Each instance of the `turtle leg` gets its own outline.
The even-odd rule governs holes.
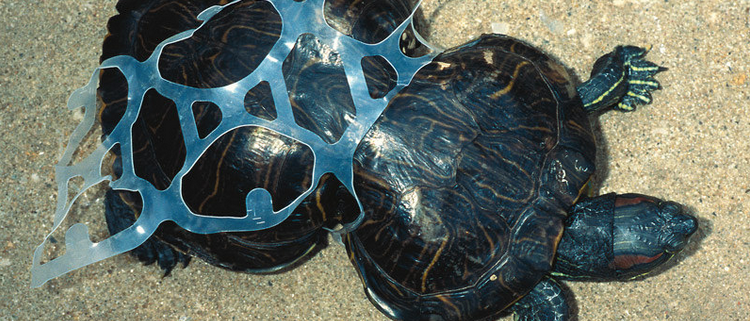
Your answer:
[[[135,223],[140,207],[137,202],[138,197],[136,193],[125,191],[115,191],[110,189],[106,191],[105,202],[105,217],[110,235],[114,235],[131,226]],[[139,246],[129,252],[140,261],[147,265],[153,264],[155,261],[164,272],[166,277],[174,267],[180,262],[185,267],[189,262],[191,257],[174,249],[165,243],[152,236]]]
[[[627,280],[647,273],[668,260],[684,247],[688,238],[697,230],[697,222],[695,218],[683,213],[681,206],[673,202],[663,201],[653,197],[637,194],[616,194],[612,193],[593,198],[584,199],[575,204],[566,221],[566,226],[558,248],[557,255],[552,274],[564,279],[605,280]]]
[[[555,280],[545,277],[525,296],[518,301],[510,308],[514,315],[514,320],[519,321],[561,321],[570,319],[569,307],[565,299],[562,288]]]
[[[659,83],[652,77],[657,73],[666,69],[644,59],[648,49],[632,46],[617,46],[615,50],[601,57],[595,62],[590,79],[577,87],[577,91],[583,102],[584,108],[589,113],[605,109],[610,107],[622,111],[634,111],[637,105],[651,103],[650,92],[660,88]]]

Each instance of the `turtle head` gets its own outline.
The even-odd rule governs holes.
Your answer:
[[[614,204],[613,259],[610,264],[618,273],[621,278],[630,278],[645,274],[668,260],[685,247],[688,239],[697,229],[697,220],[684,212],[683,207],[676,203],[638,194],[623,194],[617,196]]]

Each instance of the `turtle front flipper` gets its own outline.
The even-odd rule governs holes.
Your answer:
[[[569,307],[565,299],[562,287],[556,281],[550,278],[544,278],[525,296],[518,301],[510,308],[514,314],[514,320],[519,321],[562,321],[570,319]]]
[[[595,63],[589,80],[577,87],[578,93],[583,102],[585,110],[590,113],[610,107],[622,111],[634,111],[637,105],[651,103],[651,92],[660,88],[659,83],[652,77],[657,73],[668,69],[643,59],[649,50],[633,46],[617,46],[615,50],[599,58]]]

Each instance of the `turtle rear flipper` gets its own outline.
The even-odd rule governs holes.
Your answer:
[[[657,73],[668,69],[661,67],[643,58],[649,50],[634,46],[617,46],[615,50],[599,58],[595,63],[589,80],[576,88],[583,102],[585,110],[590,113],[610,107],[622,111],[634,111],[637,105],[651,103],[651,98],[650,92],[660,88],[660,84],[652,77]]]
[[[106,191],[105,202],[105,217],[110,235],[114,235],[131,226],[136,222],[137,216],[140,211],[140,205],[133,201],[137,197],[131,197],[137,193],[125,191],[117,191],[110,189]],[[191,257],[175,249],[166,243],[158,239],[154,235],[139,246],[128,252],[147,266],[156,262],[164,272],[164,276],[169,275],[173,268],[181,263],[184,268],[190,261]]]

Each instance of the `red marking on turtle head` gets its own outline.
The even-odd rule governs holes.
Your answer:
[[[655,203],[653,199],[647,197],[641,196],[629,197],[617,196],[615,202],[615,207],[625,206],[626,205],[633,205],[638,204],[644,202]]]
[[[613,261],[609,264],[610,268],[621,270],[625,270],[639,264],[647,264],[655,261],[661,257],[664,253],[663,252],[654,256],[632,255],[623,255],[615,256]]]

